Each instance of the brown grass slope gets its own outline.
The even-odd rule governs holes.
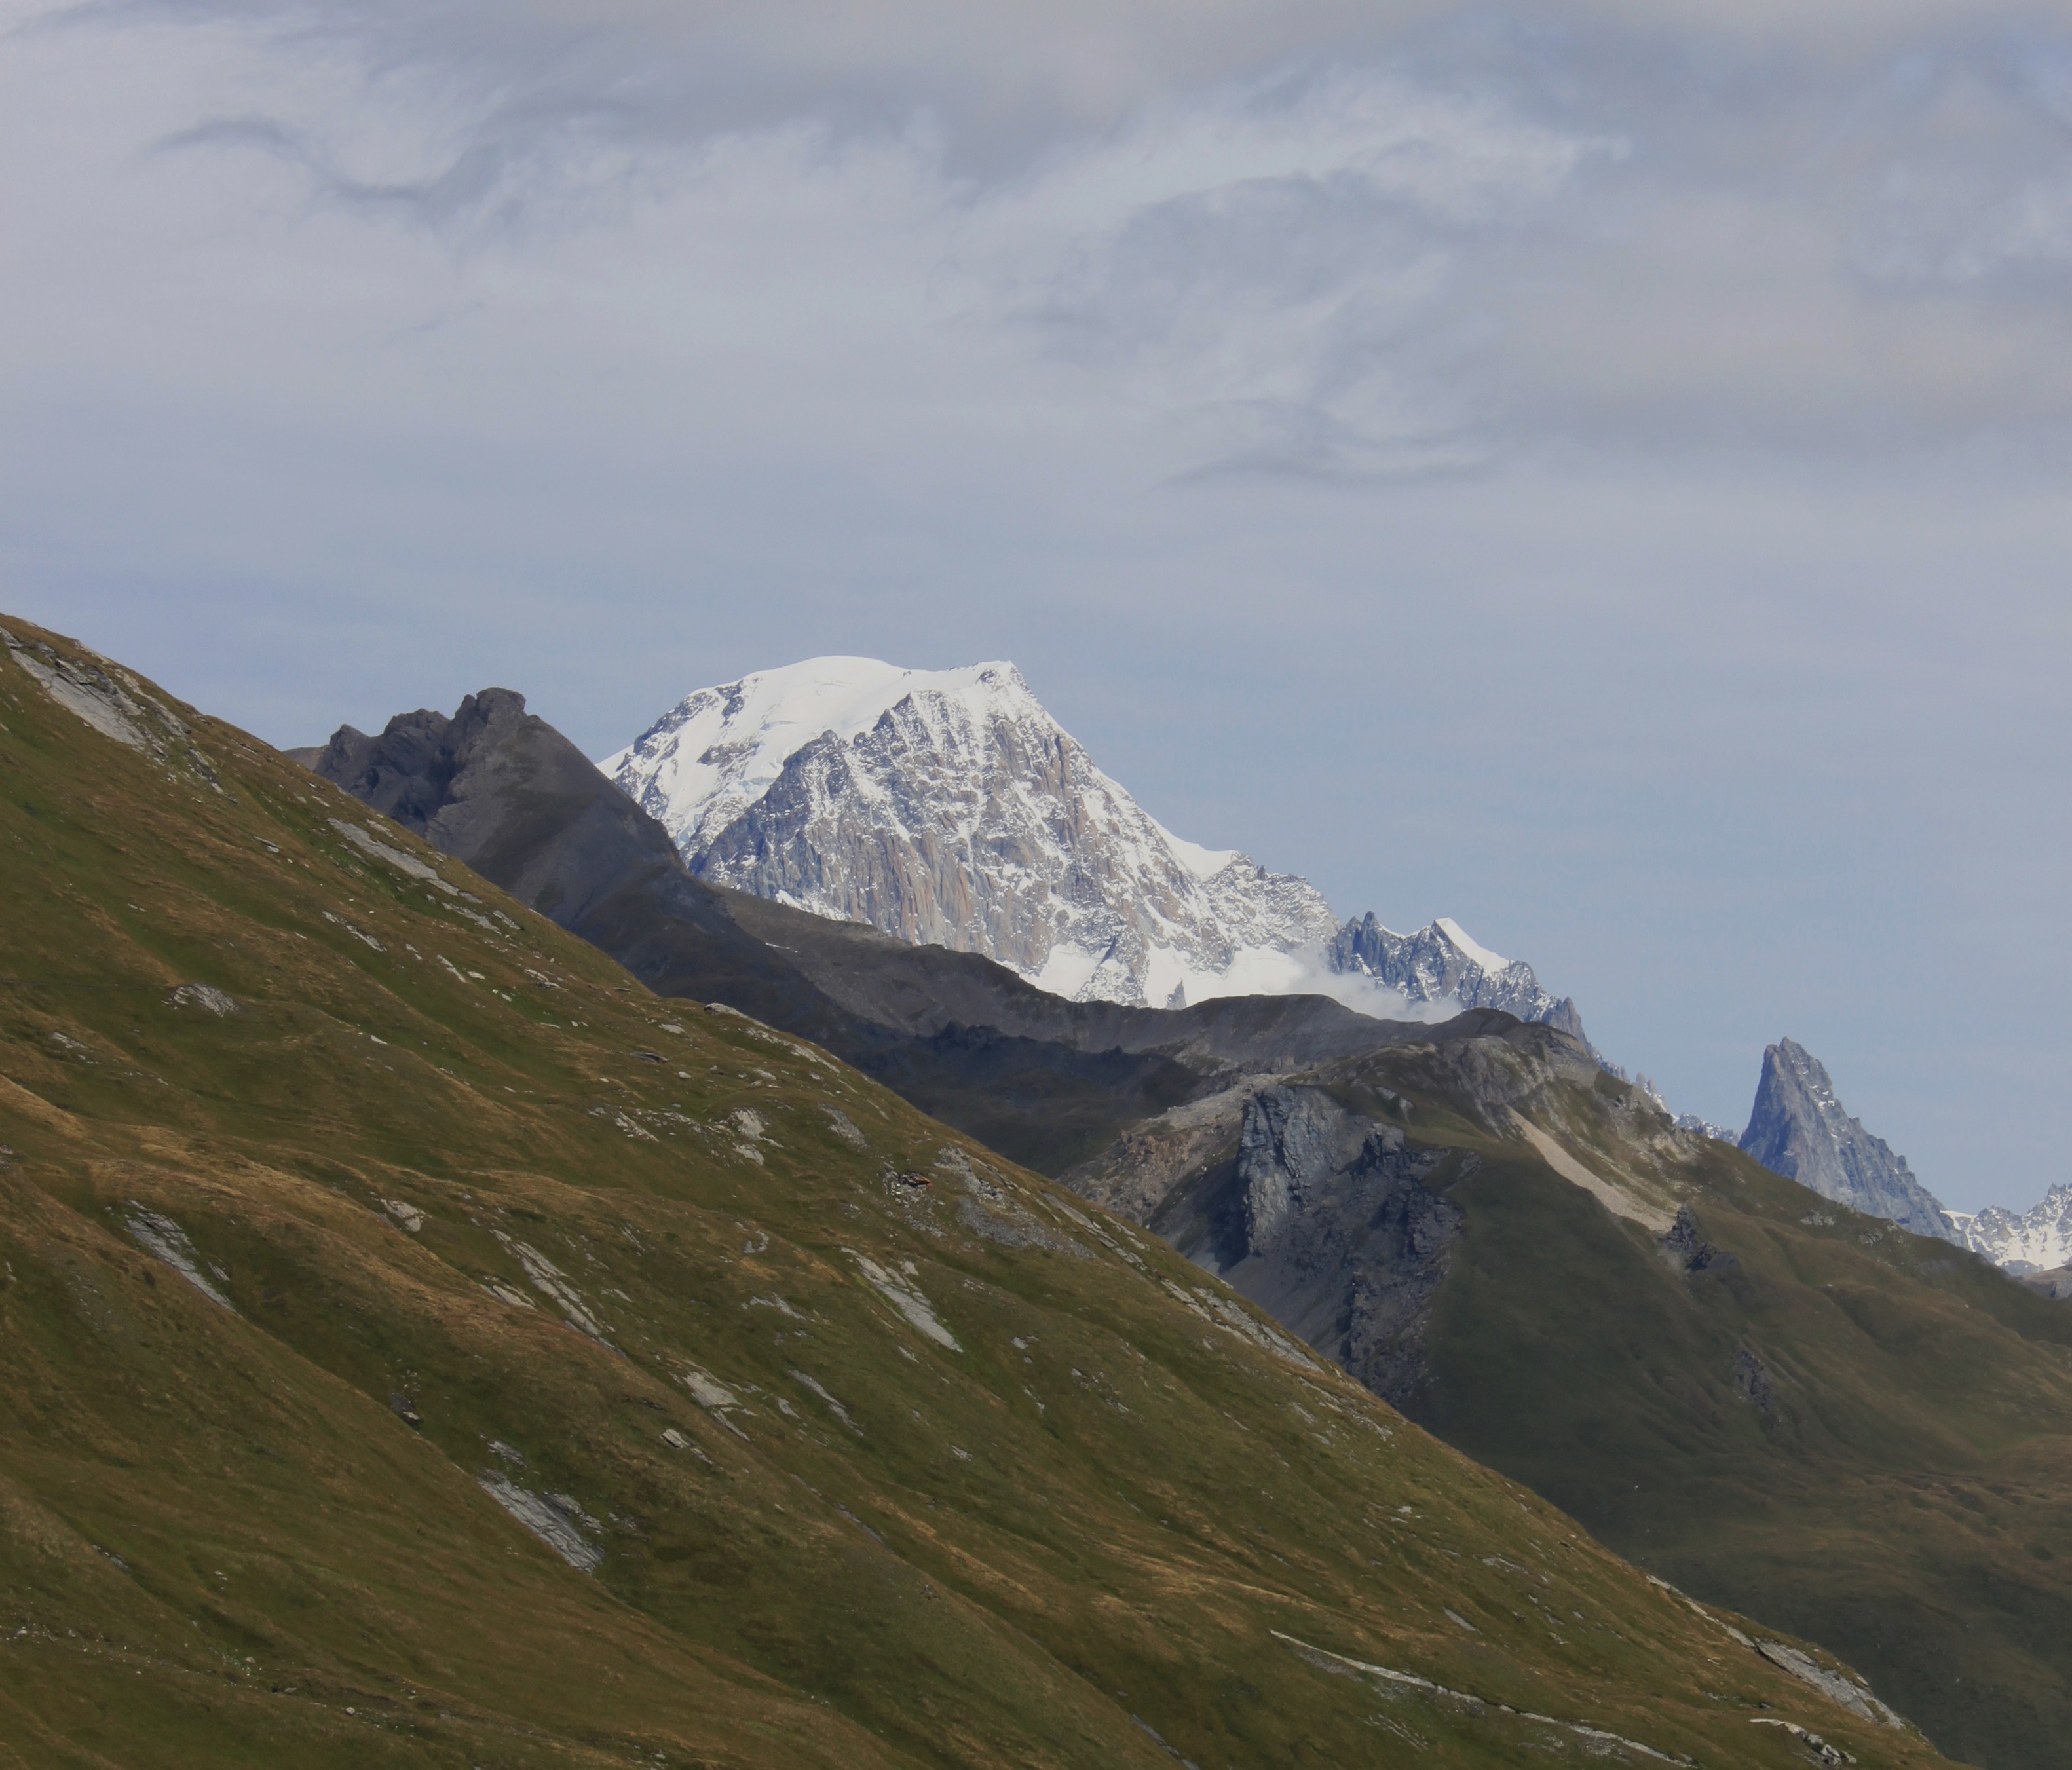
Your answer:
[[[816,1050],[743,1020],[657,1000],[608,961],[252,741],[61,639],[10,621],[0,660],[0,1765],[1060,1765],[1539,1764],[1572,1757],[1776,1768],[1845,1752],[1867,1766],[1939,1763],[1920,1737],[1844,1706],[1598,1546],[1547,1504],[1445,1448],[1330,1367],[1307,1361],[1167,1249],[989,1156]]]

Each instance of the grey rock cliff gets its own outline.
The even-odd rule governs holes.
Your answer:
[[[1479,1160],[1418,1146],[1389,1113],[1408,1109],[1384,1089],[1372,1094],[1379,1113],[1349,1108],[1327,1086],[1253,1076],[1215,1095],[1177,1108],[1065,1177],[1066,1185],[1147,1225],[1196,1263],[1216,1274],[1374,1390],[1400,1407],[1413,1403],[1431,1381],[1429,1344],[1433,1303],[1449,1270],[1465,1218],[1444,1188],[1476,1172]],[[1519,1029],[1510,1018],[1490,1014],[1481,1033],[1502,1038]],[[1585,1057],[1577,1066],[1587,1075],[1596,1073]]]
[[[1740,1140],[1739,1148],[1767,1168],[1848,1207],[1893,1222],[1914,1233],[1959,1242],[1961,1236],[1938,1200],[1914,1177],[1903,1158],[1845,1111],[1822,1063],[1788,1037],[1767,1048],[1749,1125]]]

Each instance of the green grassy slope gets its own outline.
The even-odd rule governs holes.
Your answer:
[[[1848,1711],[1604,1550],[1542,1501],[1439,1444],[1333,1370],[1287,1356],[1262,1324],[1165,1248],[993,1158],[824,1055],[741,1019],[655,999],[606,959],[242,735],[117,676],[144,748],[92,730],[0,655],[0,1765],[1063,1765],[1537,1764],[1568,1756],[1774,1768],[1809,1760],[1792,1723],[1873,1766],[1939,1763],[1919,1736]],[[100,664],[14,622],[13,638],[73,661],[90,689]]]
[[[1354,1066],[1361,1079],[1418,1100],[1419,1136],[1482,1158],[1447,1194],[1465,1213],[1463,1238],[1433,1311],[1431,1386],[1413,1411],[1447,1441],[1535,1488],[1621,1550],[1687,1588],[1833,1646],[1952,1756],[1976,1764],[2045,1769],[2066,1761],[2072,1715],[2072,1307],[2034,1295],[1969,1255],[1826,1202],[1717,1142],[1693,1144],[1672,1161],[1650,1151],[1654,1117],[1634,1091],[1610,1078],[1561,1093],[1539,1116],[1604,1173],[1673,1180],[1708,1242],[1733,1259],[1679,1272],[1644,1230],[1612,1216],[1515,1140],[1488,1136],[1432,1053],[1404,1049]]]

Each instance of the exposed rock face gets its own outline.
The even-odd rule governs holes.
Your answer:
[[[1938,1202],[1912,1173],[1905,1160],[1843,1109],[1823,1065],[1794,1042],[1786,1038],[1767,1048],[1751,1117],[1738,1147],[1771,1170],[1852,1209],[1892,1221],[1915,1233],[1959,1241],[1959,1232]]]
[[[2055,1185],[2038,1205],[2022,1214],[1996,1205],[1972,1214],[1949,1213],[1963,1244],[2018,1276],[2044,1272],[2072,1265],[2072,1184]]]
[[[1741,1263],[1734,1254],[1719,1249],[1704,1238],[1703,1233],[1691,1208],[1687,1205],[1679,1207],[1673,1226],[1659,1239],[1665,1255],[1678,1270],[1689,1275],[1703,1272],[1722,1273],[1736,1270]]]
[[[1774,1418],[1775,1405],[1773,1387],[1767,1369],[1759,1357],[1745,1347],[1737,1351],[1733,1375],[1736,1392],[1741,1398],[1753,1404],[1766,1419]]]
[[[1300,877],[1272,873],[1238,852],[1204,850],[1165,831],[1051,718],[1011,664],[997,662],[942,672],[906,671],[874,660],[827,657],[694,692],[601,767],[669,831],[698,877],[920,942],[984,955],[1069,999],[1174,1008],[1237,994],[1322,993],[1383,1018],[1438,1018],[1481,1005],[1579,1030],[1574,1007],[1541,990],[1529,967],[1486,952],[1449,922],[1400,937],[1369,918],[1342,926],[1319,893]]]
[[[1334,1131],[1350,1123],[1346,1114],[1314,1090],[1273,1087],[1256,1095],[1245,1109],[1240,1136],[1238,1174],[1245,1188],[1243,1201],[1247,1250],[1252,1255],[1266,1254],[1278,1244],[1289,1218],[1303,1208],[1305,1188],[1322,1183],[1338,1165],[1333,1147]]]
[[[1401,1128],[1346,1110],[1322,1088],[1275,1085],[1226,1099],[1226,1111],[1237,1115],[1235,1160],[1208,1170],[1207,1189],[1178,1197],[1151,1219],[1152,1228],[1176,1236],[1181,1250],[1227,1280],[1375,1391],[1399,1404],[1412,1398],[1428,1378],[1429,1312],[1464,1220],[1460,1209],[1423,1184],[1445,1158],[1409,1146]]]
[[[1463,1008],[1494,1007],[1522,1020],[1551,1025],[1578,1039],[1585,1038],[1581,1019],[1572,999],[1556,998],[1540,984],[1531,967],[1523,961],[1506,959],[1481,948],[1448,918],[1441,918],[1406,937],[1384,928],[1372,913],[1345,923],[1328,948],[1328,959],[1336,972],[1367,975],[1399,991],[1412,1004],[1455,1000]]]

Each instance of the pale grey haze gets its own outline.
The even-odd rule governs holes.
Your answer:
[[[1711,1119],[1742,1122],[1766,1044],[1789,1034],[1825,1061],[1844,1099],[1951,1205],[2027,1205],[2066,1175],[2059,1112],[2072,1057],[2066,665],[2072,661],[2072,27],[2062,7],[1955,1],[1537,0],[1531,5],[763,0],[122,0],[0,4],[0,604],[84,637],[280,743],[505,683],[600,755],[692,688],[817,652],[858,652],[931,667],[1007,656],[1104,766],[1178,833],[1309,875],[1338,908],[1408,927],[1444,913],[1579,1001],[1599,1045]]]

